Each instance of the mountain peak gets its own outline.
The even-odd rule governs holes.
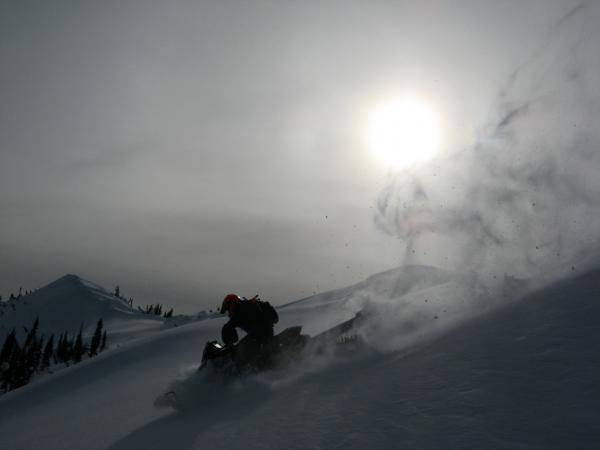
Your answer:
[[[0,322],[0,337],[12,329],[30,325],[37,316],[40,320],[40,329],[46,333],[67,331],[72,332],[76,331],[83,323],[85,328],[92,326],[101,318],[105,320],[113,318],[127,319],[133,317],[135,313],[126,301],[113,295],[100,286],[86,280],[75,274],[69,273],[61,277],[41,288],[25,296],[9,310],[5,311]]]
[[[66,274],[61,278],[67,279],[71,279],[78,280],[82,278],[75,274]]]
[[[53,282],[78,282],[82,280],[82,278],[75,274],[66,274],[56,280]]]

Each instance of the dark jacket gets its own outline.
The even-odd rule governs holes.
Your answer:
[[[240,328],[246,332],[249,338],[261,342],[265,342],[269,340],[273,337],[273,325],[278,321],[278,317],[277,313],[271,305],[267,302],[251,300],[245,300],[236,304],[230,319],[222,328],[222,340],[225,345],[230,345],[238,341],[238,336],[236,328]]]

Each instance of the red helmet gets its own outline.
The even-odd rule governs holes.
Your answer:
[[[220,313],[223,314],[229,310],[231,305],[236,304],[236,303],[241,301],[240,297],[238,295],[234,294],[228,294],[224,299],[221,306]]]

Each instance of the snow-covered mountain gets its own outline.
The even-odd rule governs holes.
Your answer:
[[[422,267],[410,267],[379,274],[354,287],[307,298],[280,308],[280,328],[299,323],[313,335],[363,309],[372,312],[360,331],[372,348],[350,359],[308,360],[301,366],[248,378],[232,385],[198,385],[190,395],[198,406],[184,413],[154,408],[153,401],[175,378],[189,375],[197,367],[204,342],[218,337],[224,318],[191,323],[127,343],[80,364],[51,375],[0,398],[0,437],[2,449],[84,449],[315,448],[511,448],[525,449],[568,448],[597,448],[600,444],[600,389],[597,380],[600,375],[600,268],[562,281],[499,306],[506,293],[490,292],[473,277]]]
[[[50,335],[64,332],[77,333],[82,324],[85,333],[91,334],[98,320],[102,319],[113,343],[160,330],[165,326],[165,320],[160,316],[144,314],[130,307],[126,300],[111,293],[99,286],[76,275],[68,274],[43,287],[16,300],[0,303],[0,340],[14,328],[23,335],[25,328],[30,328],[36,318],[39,318],[40,333]],[[172,326],[178,320],[171,320],[167,325]]]

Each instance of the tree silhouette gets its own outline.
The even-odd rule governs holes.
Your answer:
[[[80,327],[79,332],[75,340],[75,342],[73,348],[73,359],[75,363],[77,363],[81,361],[84,354],[86,350],[86,346],[84,344],[82,336],[82,331],[83,323]]]
[[[0,389],[6,391],[18,388],[27,384],[36,372],[48,369],[52,363],[64,363],[68,366],[70,362],[77,363],[81,361],[88,348],[83,338],[83,322],[77,335],[70,338],[68,332],[61,333],[58,338],[58,342],[55,347],[54,335],[51,335],[47,342],[45,336],[38,336],[39,326],[39,318],[36,318],[30,329],[23,327],[25,333],[27,333],[23,346],[19,346],[15,328],[7,335],[0,351]],[[107,344],[107,333],[103,328],[103,320],[99,319],[89,347],[89,357],[94,356],[105,349]]]
[[[0,352],[0,368],[5,363],[9,361],[13,352],[16,346],[18,346],[16,339],[14,327],[11,332],[6,337],[1,351]]]
[[[50,361],[54,353],[54,335],[51,335],[51,336],[46,344],[41,360],[40,366],[40,370],[44,370],[48,368],[50,365]]]
[[[102,337],[102,342],[99,351],[101,352],[105,350],[107,341],[107,334],[106,330],[105,330]]]
[[[25,343],[24,348],[28,348],[31,344],[32,345],[35,340],[37,336],[37,332],[39,327],[39,316],[38,318],[37,316],[31,329],[28,333]]]
[[[97,354],[102,341],[102,336],[103,320],[99,319],[93,336],[91,341],[89,355],[90,357]]]

